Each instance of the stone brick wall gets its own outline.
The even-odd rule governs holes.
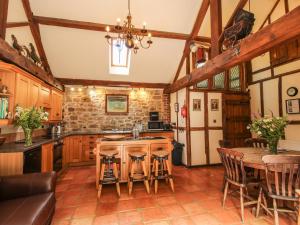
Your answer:
[[[149,119],[149,111],[158,111],[160,115],[160,120],[166,122],[170,122],[170,96],[163,94],[163,89],[146,89],[144,90],[120,88],[107,88],[97,87],[95,90],[95,95],[89,94],[91,89],[83,88],[80,92],[77,87],[72,91],[70,87],[67,87],[65,92],[63,108],[63,118],[65,125],[65,131],[89,130],[94,131],[98,131],[101,129],[110,129],[119,128],[124,129],[133,127],[135,122],[139,120],[146,126]],[[105,94],[127,94],[129,97],[129,113],[126,115],[107,115],[105,112]]]

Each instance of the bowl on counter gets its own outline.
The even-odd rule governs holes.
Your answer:
[[[1,145],[5,142],[6,138],[7,137],[0,137],[0,145]]]
[[[125,135],[107,135],[103,137],[106,139],[113,140],[120,140],[125,138]]]

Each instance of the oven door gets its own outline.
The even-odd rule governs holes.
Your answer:
[[[62,168],[62,156],[63,146],[63,142],[61,141],[59,141],[55,143],[53,149],[53,170],[57,172],[59,172]]]

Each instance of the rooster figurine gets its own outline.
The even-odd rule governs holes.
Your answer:
[[[35,49],[32,43],[29,44],[30,50],[30,57],[33,61],[35,64],[40,65],[41,65],[41,61],[38,55],[37,54]]]
[[[23,50],[24,49],[26,53],[26,57],[29,58],[30,58],[30,53],[29,49],[25,46],[23,46]]]
[[[23,47],[20,45],[19,44],[17,38],[12,34],[11,36],[12,40],[12,44],[13,48],[17,50],[20,55],[24,52]]]

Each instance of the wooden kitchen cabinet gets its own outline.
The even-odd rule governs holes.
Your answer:
[[[44,85],[41,85],[40,92],[40,106],[46,108],[51,108],[51,92],[50,88]]]
[[[84,135],[82,138],[82,146],[83,156],[82,161],[91,161],[95,160],[94,150],[96,147],[96,141],[98,137],[98,135]]]
[[[63,141],[63,145],[62,160],[62,167],[65,168],[68,164],[70,161],[70,137],[65,137]]]
[[[48,143],[50,144],[46,144],[42,145],[42,155],[41,172],[49,172],[53,171],[53,143]]]
[[[68,143],[69,151],[69,162],[74,163],[78,162],[82,162],[83,157],[82,144],[82,136],[71,136],[69,140],[69,145]]]
[[[17,105],[23,107],[28,107],[29,105],[29,98],[30,82],[29,78],[23,75],[19,74],[17,74],[16,77],[16,81],[15,98],[15,105]]]
[[[41,85],[40,83],[33,80],[29,79],[29,89],[28,94],[29,92],[28,105],[30,107],[39,107],[40,105],[40,93]]]
[[[52,90],[51,93],[51,105],[50,116],[50,120],[54,121],[58,121],[62,120],[62,109],[63,97],[62,93],[59,92],[55,90]]]

